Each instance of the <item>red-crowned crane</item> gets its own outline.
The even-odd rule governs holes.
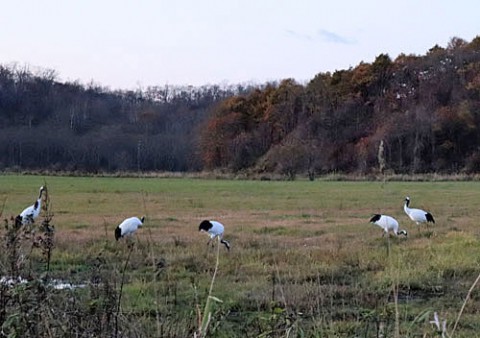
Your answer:
[[[399,230],[399,225],[398,221],[394,218],[390,216],[386,215],[376,214],[370,219],[370,222],[379,226],[384,229],[384,233],[383,233],[382,237],[386,234],[388,235],[389,231],[391,231],[396,235],[402,235],[407,236],[407,231],[405,230]]]
[[[428,222],[433,222],[431,223],[435,224],[435,221],[431,213],[425,211],[420,209],[409,208],[410,200],[411,199],[407,196],[405,199],[404,210],[411,220],[415,222],[418,226],[422,223],[426,223],[428,226]]]
[[[210,237],[209,241],[208,241],[207,245],[209,245],[212,240],[218,237],[219,238],[221,243],[224,244],[228,251],[229,249],[230,251],[230,243],[227,241],[223,239],[224,229],[224,225],[219,222],[211,220],[204,220],[200,223],[199,227],[199,231],[203,231],[207,232]]]
[[[42,199],[42,195],[45,190],[44,186],[41,186],[39,190],[39,194],[38,198],[33,205],[30,206],[26,208],[21,212],[17,218],[21,223],[22,225],[26,225],[33,224],[35,220],[39,215],[41,210]]]
[[[131,236],[143,225],[145,219],[145,215],[140,219],[137,217],[131,217],[126,219],[120,224],[116,227],[115,232],[115,238],[117,241],[121,238]]]

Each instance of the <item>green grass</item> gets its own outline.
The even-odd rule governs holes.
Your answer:
[[[54,253],[51,266],[52,274],[67,279],[88,282],[93,273],[109,274],[118,290],[122,268],[128,252],[124,241],[115,242],[112,231],[125,217],[147,215],[146,225],[137,234],[134,247],[127,267],[121,307],[124,316],[138,319],[139,326],[131,329],[153,336],[161,332],[166,336],[191,336],[198,328],[197,308],[203,310],[215,264],[215,251],[206,247],[207,235],[198,232],[198,223],[205,218],[220,220],[226,227],[225,238],[231,241],[232,250],[228,252],[221,248],[218,272],[212,294],[224,302],[212,304],[213,315],[208,334],[217,337],[278,336],[335,337],[374,337],[382,329],[385,336],[394,336],[396,324],[402,337],[435,336],[434,327],[429,323],[435,311],[445,318],[450,332],[470,287],[480,272],[479,218],[480,182],[416,182],[266,181],[218,180],[185,178],[44,177],[40,176],[0,175],[0,201],[6,200],[2,218],[14,216],[35,200],[40,185],[47,184],[56,228]],[[475,337],[480,331],[478,321],[479,291],[473,290],[455,332],[455,337]],[[408,238],[382,238],[382,230],[367,222],[373,213],[384,213],[395,217],[409,233]],[[403,201],[406,195],[411,196],[411,205],[431,211],[437,223],[429,230],[411,223],[403,211]],[[398,290],[397,308],[393,290]],[[78,291],[80,299],[87,296]],[[158,261],[166,263],[157,268]]]

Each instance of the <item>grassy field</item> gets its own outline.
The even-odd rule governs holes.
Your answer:
[[[467,295],[480,272],[479,218],[480,182],[410,182],[256,181],[179,178],[154,178],[56,177],[0,175],[0,208],[4,203],[2,219],[9,219],[35,200],[40,186],[46,183],[55,227],[53,252],[50,259],[49,277],[87,286],[70,290],[54,290],[45,303],[62,301],[64,313],[99,333],[128,337],[192,337],[199,329],[215,268],[217,250],[207,247],[208,236],[198,232],[198,224],[204,219],[218,220],[226,225],[225,237],[233,245],[230,253],[220,246],[218,268],[213,287],[208,337],[441,337],[432,321],[436,311],[441,321],[446,320],[446,337],[480,337],[480,294],[475,287],[465,303]],[[45,250],[30,249],[28,239],[22,239],[25,252],[19,272],[41,277],[45,272]],[[146,215],[145,226],[136,233],[133,247],[114,239],[114,229],[125,217]],[[367,222],[374,212],[392,215],[408,233],[408,237],[382,237],[382,229]],[[437,224],[428,228],[413,224],[402,211],[405,196],[411,196],[411,206],[426,209],[434,215]],[[0,314],[3,326],[20,332],[21,322]],[[58,326],[50,325],[56,336],[73,337],[68,325]],[[12,265],[4,255],[0,266],[5,277]],[[24,311],[17,300],[16,312]],[[71,306],[65,299],[75,300]],[[3,293],[11,292],[2,286]]]

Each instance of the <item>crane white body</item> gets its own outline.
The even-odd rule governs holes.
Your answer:
[[[39,190],[39,194],[38,198],[33,205],[30,206],[24,209],[20,214],[22,225],[24,225],[33,224],[35,220],[39,215],[41,210],[42,200],[42,195],[44,190],[45,190],[44,186],[41,186]]]
[[[224,231],[224,225],[221,223],[216,221],[210,220],[205,220],[200,223],[199,227],[199,231],[203,231],[207,233],[210,237],[209,242],[208,240],[207,246],[214,239],[218,237],[220,238],[220,242],[225,245],[228,250],[230,249],[230,243],[227,241],[223,239]]]
[[[117,241],[121,238],[131,236],[138,230],[138,228],[142,226],[145,219],[145,216],[140,219],[137,217],[131,217],[126,219],[116,227],[115,232],[115,237]]]
[[[430,222],[435,223],[435,221],[431,213],[425,211],[420,209],[410,208],[409,209],[410,198],[406,197],[404,206],[404,210],[411,220],[415,222],[418,226],[422,223],[426,223]]]
[[[383,237],[386,233],[388,235],[389,231],[393,232],[396,236],[401,235],[407,236],[407,231],[405,230],[399,230],[399,225],[398,221],[394,218],[390,216],[386,215],[376,214],[370,219],[370,222],[377,225],[383,229],[384,230]]]

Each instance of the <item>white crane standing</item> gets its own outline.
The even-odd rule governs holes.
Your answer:
[[[21,222],[22,225],[26,225],[33,224],[35,220],[39,215],[41,210],[42,200],[42,195],[45,190],[45,186],[41,186],[39,190],[39,194],[38,198],[33,205],[30,206],[26,208],[20,213],[18,217]]]
[[[399,225],[398,221],[394,218],[390,216],[386,215],[376,214],[370,219],[370,222],[379,226],[384,229],[383,237],[386,233],[388,235],[389,231],[391,231],[396,235],[402,235],[407,236],[407,231],[405,230],[399,230]]]
[[[221,238],[220,239],[220,243],[224,244],[228,251],[229,249],[230,251],[230,243],[227,241],[223,239],[224,229],[224,225],[219,222],[211,220],[204,220],[200,223],[199,227],[199,231],[204,231],[208,233],[210,237],[209,241],[208,241],[207,245],[209,245],[212,240],[217,237]]]
[[[418,226],[422,223],[426,223],[428,228],[428,223],[430,222],[434,224],[435,224],[435,221],[431,213],[420,209],[410,208],[409,209],[410,199],[408,196],[405,199],[404,210],[411,220],[415,222]]]
[[[115,239],[118,241],[120,238],[132,236],[138,229],[140,227],[143,225],[145,219],[145,215],[140,219],[137,217],[131,217],[126,219],[120,224],[116,227],[115,232]]]

